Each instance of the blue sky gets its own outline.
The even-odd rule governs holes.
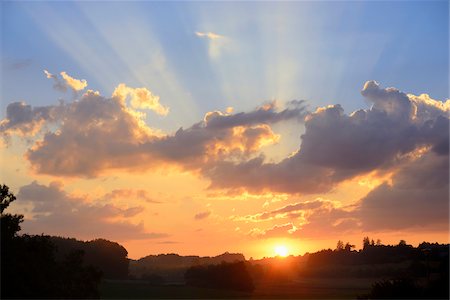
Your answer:
[[[99,2],[2,2],[2,115],[8,102],[20,100],[36,105],[53,103],[61,95],[52,90],[41,70],[46,69],[54,73],[65,71],[76,78],[86,78],[90,88],[109,95],[118,83],[123,82],[131,86],[145,86],[161,97],[161,102],[171,107],[171,116],[156,120],[161,127],[174,128],[195,122],[207,111],[233,106],[237,110],[251,109],[262,102],[274,99],[285,101],[296,99],[307,99],[312,107],[332,103],[340,103],[348,111],[365,107],[359,92],[365,81],[375,79],[385,86],[394,86],[404,91],[417,94],[428,92],[435,100],[448,98],[448,1],[410,1],[374,2],[287,2],[281,3],[227,2],[115,2],[106,4]],[[212,32],[223,37],[215,40],[197,36],[195,32]]]

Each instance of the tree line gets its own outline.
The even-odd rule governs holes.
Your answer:
[[[102,278],[126,278],[128,274],[128,261],[126,249],[117,243],[101,239],[85,242],[69,238],[53,237],[45,235],[29,235],[25,234],[19,235],[21,224],[24,220],[22,215],[6,213],[5,211],[16,198],[5,184],[0,186],[1,239],[0,243],[1,271],[1,298],[100,298],[99,285]]]

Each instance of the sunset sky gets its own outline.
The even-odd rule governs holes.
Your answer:
[[[243,253],[249,259],[275,255],[280,247],[295,255],[335,247],[337,240],[349,241],[360,248],[365,235],[386,243],[397,243],[401,238],[414,245],[424,241],[449,242],[449,1],[293,2],[67,2],[1,2],[0,182],[7,184],[18,198],[10,211],[26,215],[21,232],[64,236],[87,240],[100,237],[116,241],[127,247],[130,259],[160,253],[217,255],[226,251]]]

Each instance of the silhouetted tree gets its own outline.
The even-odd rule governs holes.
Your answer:
[[[363,238],[363,250],[370,246],[370,238],[366,236],[366,237]]]
[[[91,268],[87,268],[82,265],[83,252],[75,252],[66,256],[62,262],[58,262],[55,258],[56,249],[49,236],[18,235],[23,216],[4,213],[5,209],[16,199],[6,185],[0,185],[1,232],[1,298],[99,298],[98,285],[100,281],[100,273]]]
[[[16,236],[21,229],[20,225],[23,221],[23,215],[16,215],[18,214],[13,215],[8,213],[4,213],[4,211],[12,202],[16,200],[16,198],[13,194],[9,192],[9,187],[5,185],[0,185],[0,211],[1,219],[0,223],[2,242],[8,243],[12,238]]]
[[[350,252],[352,248],[356,247],[354,246],[356,245],[352,245],[348,242],[347,242],[344,247],[344,250],[348,252]]]
[[[344,250],[344,245],[343,241],[339,240],[338,241],[336,247],[336,251],[340,251]]]
[[[407,244],[405,240],[400,240],[398,246],[404,246],[402,247],[407,246]]]

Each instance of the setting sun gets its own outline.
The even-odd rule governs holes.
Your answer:
[[[284,245],[277,245],[275,248],[275,252],[276,256],[285,257],[287,257],[289,254],[288,248]]]

